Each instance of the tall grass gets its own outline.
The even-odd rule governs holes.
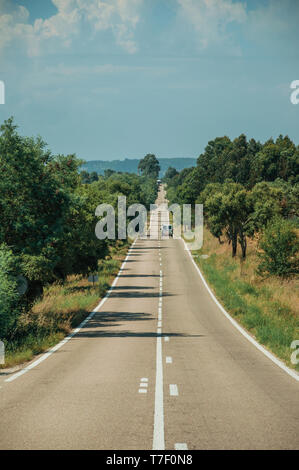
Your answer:
[[[19,318],[11,341],[6,344],[5,365],[0,365],[0,368],[13,366],[32,359],[34,355],[41,353],[57,343],[82,321],[105,295],[119,269],[127,251],[128,243],[118,243],[117,247],[111,248],[109,256],[104,260],[100,260],[98,274],[99,280],[93,284],[89,282],[87,278],[80,276],[69,276],[64,284],[52,284],[45,289],[42,298],[35,303],[31,310],[22,314]]]
[[[293,365],[290,360],[293,351],[290,347],[293,340],[299,339],[299,305],[298,298],[299,290],[297,280],[281,281],[274,277],[265,279],[257,276],[255,270],[258,263],[256,241],[249,241],[247,261],[243,262],[240,258],[232,259],[229,245],[220,243],[205,229],[203,248],[197,252],[195,258],[210,285],[218,298],[230,314],[252,334],[260,342],[280,358],[289,366],[299,370],[299,365]],[[199,256],[203,254],[208,254],[210,258],[204,259]]]

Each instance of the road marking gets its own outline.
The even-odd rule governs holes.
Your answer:
[[[295,371],[286,366],[286,365],[266,349],[259,343],[244,329],[234,320],[217,299],[211,290],[206,281],[200,269],[196,263],[185,241],[182,238],[185,248],[189,255],[191,260],[200,276],[203,283],[210,295],[221,311],[242,335],[249,341],[259,350],[273,362],[279,367],[292,377],[297,381],[299,381],[299,374]]]
[[[158,327],[162,327],[162,322],[160,319],[158,322]]]
[[[48,351],[41,356],[41,357],[8,378],[3,381],[7,382],[11,382],[28,372],[37,366],[49,357],[63,346],[84,327],[87,322],[92,319],[95,314],[99,311],[109,297],[120,276],[121,273],[130,255],[130,252],[128,252],[122,265],[122,266],[112,284],[112,285],[104,297],[93,311],[80,323],[78,327],[73,330],[70,334]],[[132,249],[135,244],[137,239],[135,239],[131,246]]]
[[[146,377],[142,378],[141,377],[140,382],[148,382],[148,378],[144,378]]]
[[[179,395],[178,388],[176,384],[170,384],[169,387],[169,391],[171,396],[177,396]]]
[[[143,394],[147,393],[147,389],[143,388],[141,388],[137,391],[140,393],[145,393]]]
[[[176,443],[175,446],[175,450],[188,450],[188,447],[186,443]]]
[[[165,342],[169,342],[169,337],[167,336],[165,336],[164,339]]]
[[[155,407],[154,422],[153,445],[153,450],[165,450],[164,427],[164,416],[163,393],[163,374],[162,351],[162,345],[161,336],[160,333],[157,337],[156,350],[156,373],[155,396]]]
[[[166,356],[166,363],[171,364],[172,362],[172,357],[168,356]]]
[[[144,382],[143,382],[141,383],[140,384],[140,388],[147,388],[148,387],[148,383]]]

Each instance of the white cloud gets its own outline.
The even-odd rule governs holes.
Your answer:
[[[246,4],[239,2],[234,2],[231,0],[177,0],[179,5],[179,16],[192,25],[193,28],[196,33],[200,49],[204,49],[210,46],[222,44],[229,45],[231,41],[231,37],[227,30],[227,26],[231,23],[241,23],[245,22],[247,17],[246,8]]]
[[[299,44],[298,27],[299,2],[292,0],[285,0],[282,2],[279,0],[269,0],[267,4],[261,4],[254,10],[250,11],[246,31],[247,36],[252,43],[257,43],[266,50],[270,50],[272,55],[275,50],[276,54],[281,55],[298,54],[298,42]]]
[[[74,38],[79,37],[82,32],[83,25],[88,25],[94,34],[100,31],[112,31],[116,43],[129,53],[137,52],[137,46],[134,37],[134,31],[139,21],[139,9],[143,0],[60,0],[51,0],[57,9],[57,13],[49,18],[45,19],[40,18],[35,20],[31,25],[29,21],[29,11],[23,6],[13,6],[9,0],[0,0],[0,28],[1,32],[0,43],[0,50],[12,43],[21,41],[29,55],[38,55],[44,48],[49,46],[49,41],[59,40],[59,45],[69,46]]]

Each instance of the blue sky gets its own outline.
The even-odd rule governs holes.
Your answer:
[[[299,78],[299,2],[295,0],[232,1],[226,0],[0,0],[0,78],[6,85],[6,104],[0,106],[0,122],[13,114],[21,133],[27,135],[41,135],[54,153],[74,153],[87,160],[143,157],[146,153],[154,153],[159,157],[196,157],[201,153],[209,140],[224,135],[234,138],[243,132],[262,141],[286,133],[298,144],[299,107],[290,103],[290,83]]]

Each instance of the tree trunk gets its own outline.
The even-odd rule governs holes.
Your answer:
[[[232,257],[235,257],[237,252],[237,230],[233,230],[232,235]]]
[[[246,257],[246,253],[247,245],[246,234],[245,236],[242,230],[240,230],[239,238],[240,246],[241,244],[242,255],[242,259],[245,259]]]

